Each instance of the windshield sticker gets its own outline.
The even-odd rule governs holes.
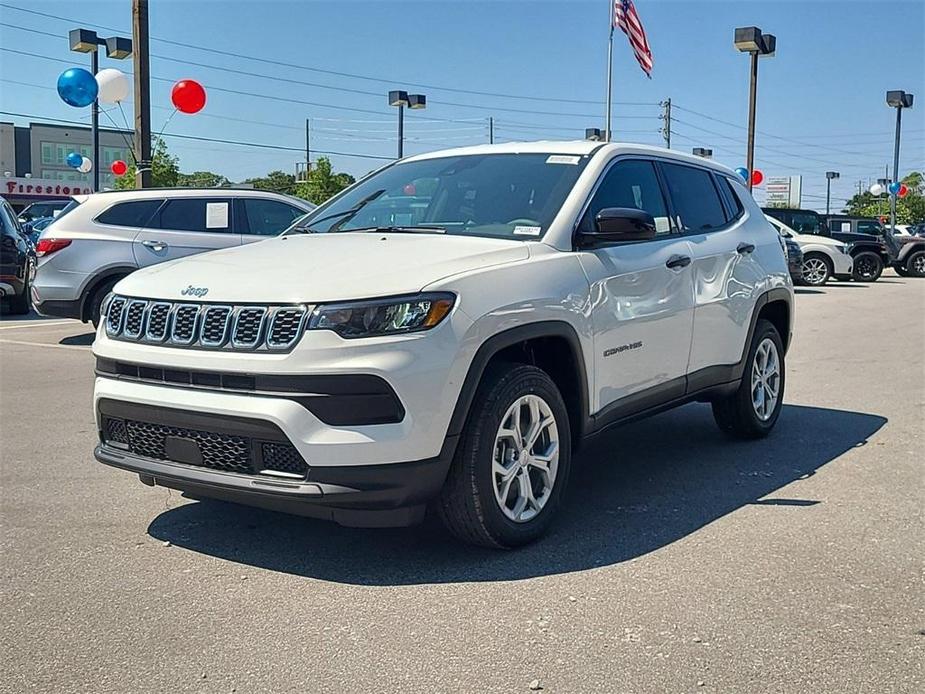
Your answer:
[[[513,235],[540,236],[543,227],[538,226],[515,226],[513,230]]]
[[[206,203],[206,229],[221,228],[226,228],[230,225],[228,224],[229,212],[229,206],[227,202],[220,202],[216,203]]]
[[[580,161],[580,156],[562,155],[550,155],[546,160],[546,164],[561,164],[578,165]]]

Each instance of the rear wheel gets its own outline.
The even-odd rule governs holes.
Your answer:
[[[878,254],[872,251],[863,251],[854,256],[854,265],[853,276],[856,281],[869,282],[877,281],[882,273],[884,266],[882,259]]]
[[[8,300],[9,304],[9,313],[12,315],[27,315],[31,310],[31,305],[29,281],[27,276],[24,284],[22,293],[18,295],[10,296]]]
[[[803,283],[810,286],[821,286],[826,284],[833,271],[831,261],[821,253],[811,253],[804,256],[801,271]]]
[[[715,421],[721,430],[733,437],[748,439],[761,438],[768,435],[776,423],[782,406],[785,382],[784,350],[779,333],[772,323],[759,318],[746,361],[746,369],[735,393],[713,400],[712,407]]]
[[[905,268],[908,275],[916,277],[925,277],[925,250],[917,251],[911,254],[906,263]]]
[[[469,543],[498,548],[510,548],[531,542],[546,532],[557,510],[570,469],[570,431],[566,407],[557,386],[544,371],[529,365],[498,364],[488,369],[473,402],[470,417],[459,443],[449,474],[435,507],[446,528],[457,538]]]

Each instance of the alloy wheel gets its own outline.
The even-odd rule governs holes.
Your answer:
[[[778,401],[781,380],[780,361],[777,348],[773,340],[766,338],[761,341],[756,351],[753,363],[751,382],[752,403],[755,413],[761,421],[768,421],[774,412]]]
[[[925,276],[925,253],[921,253],[916,255],[912,260],[911,267],[912,271],[919,276]]]
[[[813,257],[803,261],[801,272],[803,281],[811,285],[818,285],[824,283],[828,276],[828,268],[824,260],[820,258]]]
[[[557,475],[559,455],[559,435],[554,414],[545,400],[533,393],[519,398],[510,406],[502,419],[495,440],[492,467],[493,490],[499,507],[508,519],[519,523],[528,522],[540,513],[552,494]]]
[[[856,271],[859,277],[866,280],[876,276],[878,267],[878,263],[870,257],[861,257],[856,263]]]

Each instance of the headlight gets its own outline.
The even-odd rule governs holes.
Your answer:
[[[309,319],[308,330],[332,330],[345,339],[406,333],[427,330],[437,326],[448,314],[455,303],[455,296],[447,293],[436,293],[407,297],[323,305],[317,307]]]

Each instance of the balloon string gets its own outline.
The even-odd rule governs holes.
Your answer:
[[[101,109],[100,112],[104,114],[109,120],[120,134],[127,147],[133,162],[137,167],[137,161],[134,154],[132,142],[126,137],[126,131],[123,131],[121,127],[112,117],[109,112],[111,109]],[[121,104],[119,104],[120,110],[121,108]]]
[[[167,126],[179,109],[175,108],[168,117],[165,122],[161,130],[157,135],[157,139],[161,139]]]

